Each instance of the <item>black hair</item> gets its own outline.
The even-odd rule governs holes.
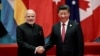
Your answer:
[[[61,10],[68,10],[69,13],[70,11],[70,9],[68,5],[62,5],[58,7],[58,12]]]

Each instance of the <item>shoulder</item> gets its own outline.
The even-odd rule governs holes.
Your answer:
[[[22,31],[27,30],[26,25],[26,23],[24,23],[22,24],[17,26],[16,30],[18,31]]]
[[[56,29],[60,27],[60,22],[56,23],[52,26],[52,29]]]
[[[39,30],[43,30],[42,26],[38,24],[35,23],[34,26],[36,28]]]
[[[69,20],[69,22],[76,24],[78,24],[78,22],[73,20]]]
[[[71,23],[73,27],[74,28],[75,28],[79,30],[80,28],[81,30],[81,26],[79,22],[74,21],[70,20],[69,24],[70,22],[69,27]]]
[[[17,26],[17,28],[24,28],[26,25],[26,23],[24,23],[22,24]]]
[[[74,20],[69,20],[69,23],[75,25],[79,25],[79,22],[73,21]]]
[[[42,26],[40,26],[40,25],[35,23],[34,25],[39,28],[42,28]]]

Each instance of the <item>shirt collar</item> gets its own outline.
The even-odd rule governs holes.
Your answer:
[[[64,23],[65,25],[66,26],[67,26],[69,21],[69,19]],[[61,26],[63,24],[61,21]]]

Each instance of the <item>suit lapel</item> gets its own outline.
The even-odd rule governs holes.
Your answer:
[[[57,29],[59,37],[60,37],[59,40],[61,40],[62,43],[62,39],[61,32],[61,26],[60,21],[57,26]]]
[[[64,42],[63,42],[64,44],[65,40],[68,40],[68,36],[70,33],[72,29],[73,25],[71,20],[69,20],[66,32]],[[60,21],[57,26],[58,33],[60,37],[59,40],[60,38],[61,42],[62,42],[61,30],[61,26]]]
[[[68,40],[68,36],[70,33],[72,26],[73,26],[71,20],[69,20],[67,27],[67,28],[64,41],[67,40]],[[66,38],[67,38],[67,39],[66,40]]]

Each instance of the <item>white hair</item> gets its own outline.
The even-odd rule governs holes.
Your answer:
[[[35,11],[32,9],[28,9],[25,14],[26,15],[28,13],[34,13],[36,15]]]

